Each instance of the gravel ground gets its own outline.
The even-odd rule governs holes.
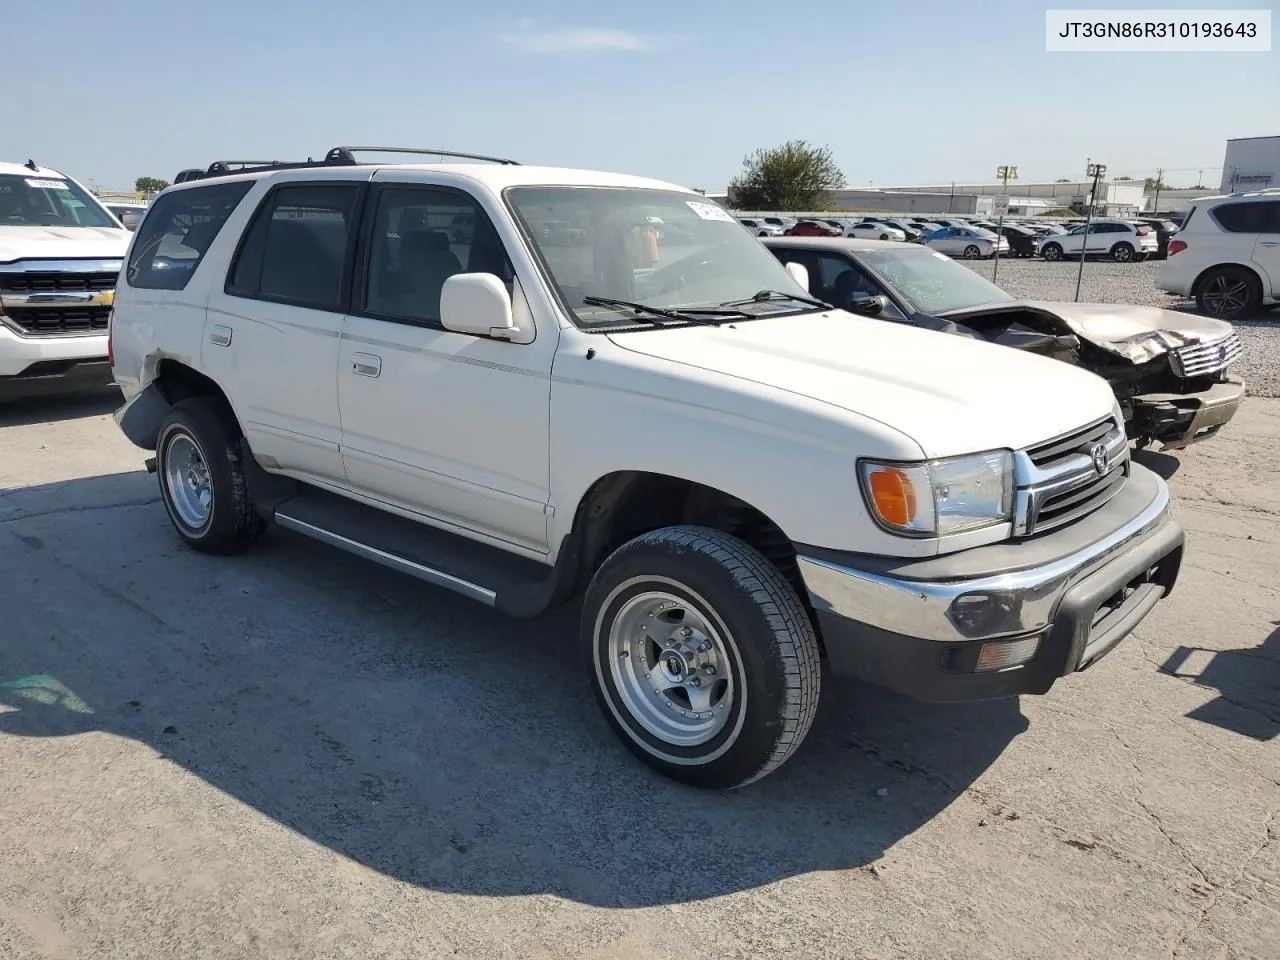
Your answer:
[[[1090,260],[1085,263],[1080,300],[1089,302],[1124,303],[1195,312],[1194,302],[1167,295],[1156,286],[1155,279],[1163,261],[1151,261],[1129,264]],[[1250,396],[1280,397],[1280,310],[1263,310],[1255,317],[1234,322],[1244,346],[1243,358],[1232,371],[1247,382]],[[997,283],[1013,295],[1030,299],[1070,301],[1074,299],[1078,262],[1051,262],[1035,259],[1003,260],[999,263]],[[993,264],[988,261],[965,263],[986,278],[992,277]]]

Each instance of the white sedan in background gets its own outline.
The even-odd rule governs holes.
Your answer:
[[[1011,250],[1007,240],[981,228],[952,226],[928,234],[922,239],[922,243],[938,252],[967,259],[985,258],[994,256],[997,250],[1003,256]]]
[[[846,236],[852,238],[880,240],[889,240],[905,242],[906,238],[905,232],[897,228],[884,223],[863,221],[849,226],[846,231]]]

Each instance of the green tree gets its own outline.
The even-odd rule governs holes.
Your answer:
[[[146,176],[142,176],[135,179],[135,191],[142,193],[156,193],[162,191],[170,185],[168,181],[163,179]]]
[[[729,184],[731,203],[742,209],[779,210],[807,210],[826,209],[830,204],[833,191],[845,186],[846,180],[828,147],[815,147],[802,140],[794,140],[772,148],[761,148],[744,158],[742,172]]]
[[[1169,189],[1162,179],[1154,177],[1147,177],[1144,181],[1144,189],[1147,191],[1155,191],[1157,188],[1161,190]]]

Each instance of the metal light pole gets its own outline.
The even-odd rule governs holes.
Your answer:
[[[1083,237],[1075,294],[1075,301],[1079,302],[1081,282],[1088,241],[1089,231],[1094,211],[1099,181],[1106,171],[1106,165],[1089,163],[1086,173],[1093,178],[1093,183],[1090,196],[1090,202]]]
[[[993,259],[993,271],[992,280],[994,284],[998,274],[999,252],[999,243],[1003,236],[1002,232],[1003,220],[1008,208],[1008,180],[1017,178],[1017,166],[1003,165],[997,168],[997,178],[1002,181],[1002,204],[1000,208],[996,233],[997,237]]]

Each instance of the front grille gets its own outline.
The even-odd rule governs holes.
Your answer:
[[[1183,378],[1189,378],[1210,375],[1224,370],[1238,360],[1243,350],[1239,337],[1233,333],[1222,339],[1206,343],[1195,343],[1176,349],[1171,355],[1171,364],[1174,374]]]
[[[1027,455],[1033,464],[1042,470],[1051,468],[1079,453],[1082,447],[1087,447],[1102,440],[1115,426],[1115,421],[1109,416],[1065,435],[1027,449]]]
[[[64,272],[33,272],[0,273],[0,298],[6,293],[22,293],[109,291],[116,287],[117,273],[98,272],[90,273]]]
[[[1118,492],[1128,474],[1127,456],[1124,461],[1115,465],[1105,474],[1090,482],[1066,492],[1046,496],[1040,504],[1032,532],[1041,532],[1063,525],[1094,511]]]
[[[1122,423],[1108,417],[1015,454],[1015,468],[1018,483],[1015,534],[1026,536],[1051,530],[1092,513],[1118,493],[1129,473],[1128,443]]]
[[[103,306],[80,307],[39,308],[31,307],[21,308],[9,307],[4,310],[10,320],[29,335],[51,335],[77,333],[106,332],[111,307]]]

